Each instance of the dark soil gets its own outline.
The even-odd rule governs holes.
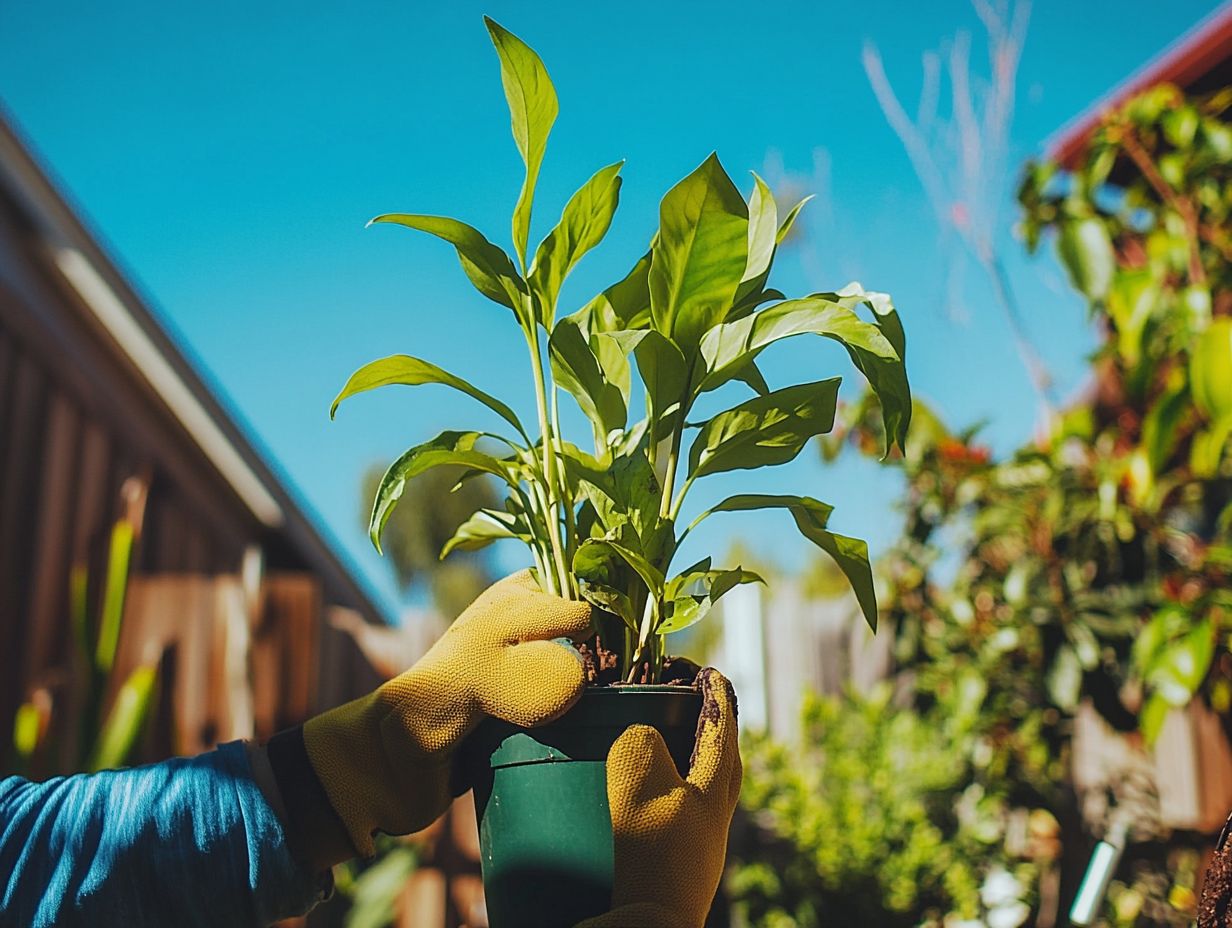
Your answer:
[[[616,686],[625,684],[618,671],[618,657],[616,652],[605,647],[599,634],[576,646],[582,657],[588,686]],[[664,661],[659,682],[665,685],[693,686],[701,667],[692,661],[681,657],[666,657]],[[651,683],[649,662],[643,662],[633,680],[635,684]]]

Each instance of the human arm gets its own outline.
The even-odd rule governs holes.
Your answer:
[[[16,777],[0,780],[0,926],[175,926],[259,925],[304,912],[323,896],[323,885],[295,863],[288,851],[285,828],[253,779],[248,750],[238,741],[197,757],[170,760],[144,767],[63,777],[36,784]]]

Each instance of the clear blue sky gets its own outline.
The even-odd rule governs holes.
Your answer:
[[[1038,409],[982,282],[973,274],[965,296],[972,321],[958,325],[946,315],[939,232],[905,155],[876,105],[859,61],[865,39],[878,43],[891,78],[915,104],[921,53],[962,27],[979,36],[979,23],[966,1],[625,3],[220,2],[206,4],[9,0],[0,5],[0,100],[112,253],[388,603],[394,587],[359,527],[358,480],[363,469],[444,428],[491,424],[471,404],[440,389],[395,390],[354,400],[331,425],[327,405],[350,371],[369,359],[398,351],[422,355],[500,394],[528,415],[533,406],[521,348],[507,313],[472,292],[447,247],[397,228],[363,229],[368,217],[391,210],[455,214],[504,244],[522,169],[511,140],[495,57],[480,18],[487,12],[541,52],[559,91],[561,112],[547,153],[534,231],[546,232],[567,195],[599,166],[626,157],[621,208],[608,240],[582,264],[565,295],[578,302],[625,271],[645,247],[663,191],[715,149],[739,184],[779,156],[787,169],[809,175],[818,147],[828,154],[831,181],[812,228],[810,263],[788,254],[775,283],[790,295],[858,280],[894,295],[908,328],[912,384],[955,424],[988,419],[988,440],[1005,451],[1029,435]],[[1038,151],[1047,136],[1214,7],[1210,0],[1037,1],[1022,62],[1012,139],[1016,161]],[[804,492],[838,504],[834,526],[882,546],[894,536],[893,479],[854,459],[827,470],[808,452],[792,465],[738,482],[749,489]],[[1031,262],[1010,242],[1011,269],[1029,324],[1064,393],[1077,385],[1091,340],[1079,304],[1064,292],[1051,253]],[[716,519],[705,543],[720,552],[732,537],[789,565],[800,563],[804,549],[778,517]],[[841,354],[814,340],[782,347],[765,364],[772,385],[850,370]],[[702,495],[730,489],[717,477]]]

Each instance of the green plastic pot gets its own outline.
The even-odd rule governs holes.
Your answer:
[[[493,720],[483,723],[467,743],[467,763],[475,795],[484,889],[491,928],[571,928],[581,920],[609,910],[614,876],[613,840],[606,788],[606,756],[618,736],[632,724],[648,724],[660,731],[682,777],[687,774],[701,707],[701,694],[693,687],[660,685],[588,688],[577,705],[556,722],[530,730]]]

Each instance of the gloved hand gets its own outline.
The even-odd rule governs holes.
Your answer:
[[[711,667],[698,674],[704,700],[688,779],[681,780],[660,733],[645,725],[630,726],[614,743],[607,760],[607,790],[614,834],[615,878],[611,912],[582,922],[577,928],[702,928],[723,872],[729,826],[739,794],[743,771],[738,746],[736,699],[729,681]]]
[[[400,836],[427,826],[444,812],[451,800],[450,771],[453,751],[486,714],[526,728],[552,721],[572,707],[582,694],[585,676],[579,655],[551,639],[566,637],[580,641],[589,633],[590,606],[542,593],[528,570],[496,583],[467,608],[429,652],[410,669],[367,696],[309,720],[303,727],[303,741],[311,765],[359,855],[374,854],[373,835],[377,830]]]

